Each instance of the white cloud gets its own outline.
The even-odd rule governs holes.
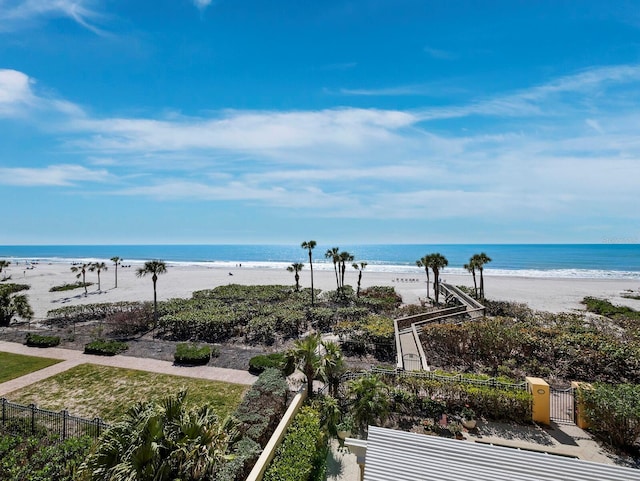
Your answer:
[[[33,26],[40,20],[51,18],[62,17],[70,18],[83,27],[99,34],[104,33],[94,23],[102,16],[94,6],[97,2],[93,0],[0,0],[0,31],[15,31]]]
[[[198,8],[198,9],[203,10],[209,6],[212,2],[212,0],[193,0],[194,5]]]
[[[19,186],[71,186],[83,182],[107,182],[110,178],[110,174],[105,170],[91,170],[79,165],[70,165],[62,164],[60,165],[53,165],[42,168],[38,168],[4,167],[0,168],[0,184]]]

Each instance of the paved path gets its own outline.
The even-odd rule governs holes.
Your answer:
[[[44,348],[29,347],[22,344],[3,341],[0,341],[0,351],[4,352],[56,359],[64,361],[48,367],[0,384],[0,396],[60,373],[78,365],[87,363],[112,367],[125,368],[158,373],[246,385],[252,385],[257,377],[246,371],[206,366],[179,366],[167,361],[118,355],[114,356],[105,356],[87,355],[80,351],[57,348]]]

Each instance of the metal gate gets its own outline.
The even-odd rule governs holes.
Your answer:
[[[410,353],[403,355],[403,366],[404,370],[409,371],[414,371],[421,370],[422,366],[420,358],[417,354]]]
[[[575,423],[575,404],[574,389],[570,387],[566,388],[556,388],[550,385],[550,419],[556,423],[565,424]]]

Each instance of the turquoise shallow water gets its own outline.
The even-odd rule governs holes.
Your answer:
[[[365,261],[369,263],[368,269],[380,271],[410,272],[415,270],[415,261],[426,254],[438,252],[446,256],[449,261],[448,273],[462,272],[462,267],[474,253],[485,252],[493,259],[486,267],[486,273],[492,275],[540,277],[623,278],[640,279],[640,244],[559,244],[537,245],[463,245],[459,244],[441,245],[395,244],[364,245],[341,245],[341,249],[351,252],[357,261]],[[108,259],[116,255],[130,262],[138,262],[150,259],[160,259],[174,263],[208,263],[228,265],[242,263],[247,266],[254,266],[282,268],[282,264],[308,261],[306,252],[298,245],[93,245],[17,246],[0,246],[0,258],[8,258],[18,262],[38,260],[42,262],[66,262],[81,259]],[[314,268],[333,268],[324,258],[324,252],[333,245],[319,245],[314,250]]]

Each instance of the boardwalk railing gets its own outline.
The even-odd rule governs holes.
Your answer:
[[[517,383],[504,382],[496,378],[480,379],[465,376],[461,374],[451,375],[443,374],[430,371],[403,371],[373,367],[369,371],[349,372],[341,376],[341,381],[345,382],[354,379],[372,374],[382,375],[396,377],[414,377],[422,379],[428,379],[442,382],[467,384],[481,386],[485,386],[500,389],[527,390],[527,383],[524,381]]]
[[[6,398],[1,398],[0,430],[17,434],[34,435],[46,433],[64,439],[71,437],[88,436],[96,439],[110,426],[98,418],[91,420],[71,415],[65,410],[58,412],[41,409],[32,404],[28,406],[10,402]]]

